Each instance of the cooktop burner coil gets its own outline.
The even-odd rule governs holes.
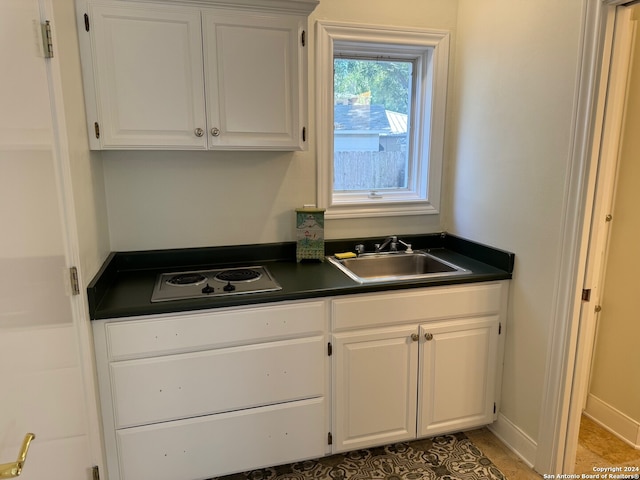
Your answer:
[[[246,282],[258,280],[262,275],[259,271],[253,269],[241,268],[240,269],[224,270],[213,277],[217,280],[225,282]]]
[[[171,285],[178,286],[184,286],[199,285],[207,281],[207,277],[199,273],[184,273],[180,274],[177,274],[173,276],[166,280],[166,283]]]

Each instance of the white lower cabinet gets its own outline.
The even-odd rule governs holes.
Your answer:
[[[506,282],[433,288],[390,293],[353,296],[332,300],[333,380],[332,429],[334,453],[439,434],[459,431],[492,423],[497,409],[499,386],[497,382],[501,370],[503,341],[502,326],[506,309]],[[363,325],[377,326],[363,329]]]
[[[333,435],[334,451],[348,451],[376,444],[390,443],[414,438],[416,434],[416,419],[418,367],[418,343],[410,340],[412,334],[416,336],[416,329],[413,325],[380,329],[366,329],[362,331],[335,334],[333,338],[334,372],[334,407],[333,411],[335,428]]]
[[[328,383],[327,328],[326,300],[281,303],[265,306],[213,310],[199,313],[94,321],[93,326],[109,480],[195,480],[323,456],[328,453],[327,434],[329,428],[326,395]]]
[[[143,479],[164,480],[199,479],[262,467],[289,463],[297,460],[323,456],[326,444],[324,416],[325,408],[323,397],[306,400],[183,420],[121,430],[117,432],[118,449],[120,454],[121,480],[139,480]]]
[[[319,457],[334,453],[468,429],[492,423],[498,409],[508,281],[424,288],[179,314],[94,321],[93,326],[109,480],[196,480]]]

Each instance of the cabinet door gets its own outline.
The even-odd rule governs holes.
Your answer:
[[[198,10],[155,5],[137,6],[118,3],[114,5],[94,4],[90,12],[94,79],[99,122],[101,148],[157,148],[206,149],[204,82],[203,76],[200,14]]]
[[[304,75],[302,70],[304,50],[300,43],[299,36],[302,29],[302,21],[296,16],[276,16],[252,14],[246,12],[234,13],[222,10],[203,10],[203,19],[205,58],[205,82],[207,93],[207,106],[209,149],[245,149],[300,150],[303,144],[300,120],[303,104],[300,97]]]
[[[469,319],[455,320],[425,324],[420,327],[421,347],[418,436],[428,436],[488,424],[493,421],[493,416],[498,337],[498,315]]]
[[[372,329],[356,332],[334,334],[333,348],[334,362],[334,380],[333,389],[334,401],[333,452],[339,452],[415,438],[416,433],[417,372],[418,356],[417,329],[414,325],[382,329]]]

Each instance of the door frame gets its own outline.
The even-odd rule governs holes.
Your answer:
[[[92,466],[96,466],[103,472],[105,464],[99,418],[97,387],[95,375],[95,364],[92,335],[86,296],[82,294],[82,286],[86,284],[83,279],[78,230],[73,192],[69,140],[66,124],[60,60],[56,53],[56,22],[54,16],[53,0],[37,0],[42,24],[49,19],[54,43],[54,57],[45,60],[50,98],[54,139],[53,159],[56,169],[63,237],[67,267],[77,266],[78,280],[81,290],[79,295],[70,295],[71,314],[78,347],[77,354],[83,381],[87,431]],[[70,279],[67,291],[71,292]]]
[[[595,187],[594,204],[588,235],[589,243],[583,289],[591,292],[588,302],[583,300],[579,318],[579,327],[577,343],[576,362],[571,388],[567,430],[567,440],[565,444],[563,467],[562,471],[570,473],[574,471],[580,426],[580,418],[585,407],[590,384],[597,331],[597,307],[601,304],[611,228],[611,217],[606,217],[612,213],[620,165],[620,151],[628,91],[628,85],[631,66],[633,45],[636,33],[636,23],[632,18],[632,10],[622,5],[613,10],[609,18],[611,34],[607,36],[609,58],[603,61],[603,73],[607,73],[607,82],[600,85],[600,94],[605,100],[600,136],[594,144],[597,149],[597,178]]]
[[[586,0],[583,28],[581,67],[574,143],[575,149],[570,175],[563,230],[561,271],[551,332],[536,454],[535,470],[546,473],[570,473],[574,471],[581,414],[588,386],[593,346],[595,312],[593,308],[601,293],[604,264],[603,254],[608,238],[608,224],[602,221],[611,206],[617,168],[617,151],[620,134],[621,118],[629,64],[620,65],[625,55],[623,49],[614,51],[614,39],[629,41],[628,33],[619,27],[624,23],[616,18],[626,9],[622,4],[631,2],[621,0]],[[595,294],[589,303],[582,300],[582,290],[591,288]],[[579,127],[589,128],[589,133],[580,132]]]

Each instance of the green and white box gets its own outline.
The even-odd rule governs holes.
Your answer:
[[[305,260],[324,260],[324,209],[312,208],[306,208],[296,209],[296,237],[297,241],[296,258],[298,262]]]

